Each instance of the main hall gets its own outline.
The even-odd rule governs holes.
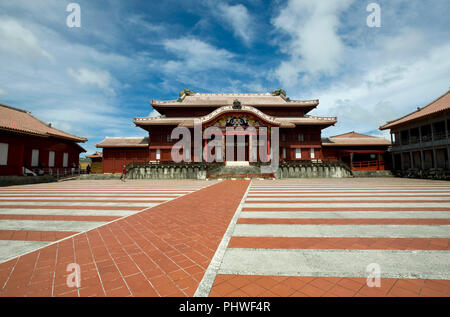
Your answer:
[[[187,128],[191,133],[191,147],[182,152],[192,162],[207,161],[206,149],[208,138],[202,138],[200,153],[193,147],[196,143],[194,127],[199,124],[203,132],[208,128],[215,127],[222,132],[222,140],[221,153],[214,153],[221,162],[241,161],[251,163],[267,162],[273,160],[276,152],[280,162],[301,162],[344,161],[353,168],[385,169],[384,155],[390,142],[384,139],[351,132],[328,138],[322,138],[322,130],[335,125],[338,117],[315,116],[308,114],[319,105],[319,100],[293,100],[286,96],[286,92],[282,88],[266,93],[197,93],[184,88],[177,99],[169,100],[151,100],[150,105],[161,115],[134,118],[134,124],[146,131],[147,135],[140,138],[107,137],[96,146],[103,149],[103,173],[116,173],[121,171],[124,165],[140,162],[173,162],[172,149],[179,140],[172,138],[172,131],[176,128]],[[277,149],[271,145],[273,127],[278,129]],[[228,153],[230,135],[244,141],[233,143],[234,150]],[[264,145],[268,153],[253,152],[254,147]],[[261,131],[267,131],[265,139],[261,139]]]

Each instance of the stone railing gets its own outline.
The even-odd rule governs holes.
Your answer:
[[[351,177],[352,173],[349,167],[343,163],[336,161],[329,162],[307,161],[302,162],[284,162],[280,163],[279,167],[275,174],[275,178],[340,178]]]
[[[161,162],[149,162],[147,163],[130,163],[126,168],[127,174],[127,178],[132,179],[206,179],[207,170],[214,167],[217,167],[218,163],[183,163]]]

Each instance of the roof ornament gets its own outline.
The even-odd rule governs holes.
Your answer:
[[[177,102],[182,102],[186,96],[191,96],[195,95],[195,92],[191,91],[187,88],[186,88],[181,91],[180,90],[179,97],[177,100]]]
[[[232,108],[236,110],[238,110],[242,109],[242,107],[241,102],[237,99],[236,98],[233,102],[233,104]]]
[[[275,96],[279,96],[281,95],[285,97],[286,97],[286,93],[285,90],[284,90],[280,88],[279,88],[275,90],[270,93]]]

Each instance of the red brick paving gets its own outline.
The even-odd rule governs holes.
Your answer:
[[[266,276],[254,275],[228,275],[220,274],[216,276],[210,295],[211,297],[232,297],[236,296],[245,297],[355,297],[373,297],[378,296],[401,297],[415,297],[419,296],[450,297],[450,280],[411,279],[381,278],[381,287],[367,287],[365,278],[327,277]]]
[[[253,248],[276,249],[340,249],[381,250],[450,250],[450,239],[446,238],[381,238],[337,237],[241,237],[235,236],[231,238],[228,248]]]
[[[241,180],[233,181],[229,180],[208,187],[179,198],[94,229],[0,264],[0,296],[192,296],[204,274],[249,184],[249,181]],[[79,289],[69,288],[66,284],[68,273],[66,269],[69,263],[78,263],[81,268],[81,285]]]
[[[79,232],[59,231],[48,231],[26,230],[0,230],[0,240],[8,240],[31,241],[44,241],[53,242],[78,233]]]

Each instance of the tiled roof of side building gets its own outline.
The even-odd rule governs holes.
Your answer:
[[[100,152],[96,151],[96,152],[90,155],[87,155],[86,158],[102,158],[102,152]]]
[[[0,129],[13,132],[35,135],[45,137],[49,137],[49,136],[71,140],[77,142],[85,142],[88,140],[82,137],[76,136],[52,127],[50,124],[47,124],[33,116],[31,112],[6,105],[0,103]]]
[[[400,118],[392,121],[387,122],[387,123],[379,128],[382,130],[389,129],[400,125],[405,124],[411,121],[420,119],[450,109],[450,90],[444,94],[430,103],[426,107],[419,108],[415,111]]]
[[[99,148],[120,147],[147,147],[148,145],[148,137],[107,137],[95,146]]]
[[[322,145],[325,146],[387,146],[391,145],[391,142],[381,137],[377,137],[361,134],[353,131],[351,132],[327,138],[322,139]]]

